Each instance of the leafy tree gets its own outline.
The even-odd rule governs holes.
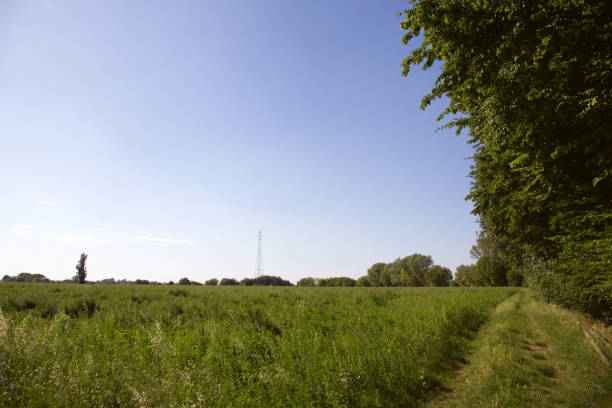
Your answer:
[[[355,286],[362,287],[367,287],[371,286],[370,281],[368,274],[357,279],[355,283]]]
[[[434,265],[429,267],[425,273],[425,279],[427,286],[444,287],[448,287],[453,278],[451,271],[447,268],[439,265]]]
[[[420,254],[414,254],[406,257],[397,259],[393,262],[385,266],[382,273],[383,286],[425,286],[425,273],[433,263],[431,256],[427,256]]]
[[[368,269],[367,273],[371,286],[387,286],[383,280],[382,276],[384,269],[386,265],[385,263],[376,263]]]
[[[476,266],[472,264],[473,265],[461,265],[457,267],[454,277],[454,285],[459,286],[479,286],[475,279],[476,279],[476,274],[475,272]]]
[[[217,286],[219,281],[215,278],[210,279],[205,281],[205,285],[210,286]]]
[[[191,282],[188,278],[184,277],[178,281],[179,286],[180,285],[190,285],[191,283]]]
[[[492,2],[457,0],[410,0],[410,8],[403,13],[404,44],[413,39],[421,40],[403,62],[405,76],[413,65],[440,66],[441,72],[431,92],[423,98],[421,106],[425,108],[434,99],[447,97],[450,103],[439,118],[449,118],[446,126],[469,131],[469,141],[474,147],[471,198],[484,230],[514,245],[511,255],[520,260],[531,276],[531,281],[547,286],[557,285],[555,301],[590,313],[604,319],[612,319],[612,300],[608,290],[612,282],[612,231],[612,122],[608,119],[612,108],[612,2],[596,0],[503,0]],[[498,258],[487,257],[480,265],[488,271],[497,270]],[[518,270],[514,267],[510,276],[514,279]]]
[[[88,255],[85,253],[81,253],[79,261],[76,266],[77,273],[76,276],[78,279],[79,284],[84,284],[86,279],[87,273],[86,262]]]
[[[297,283],[297,286],[299,286],[314,287],[315,285],[315,279],[311,277],[301,278]]]
[[[237,280],[232,278],[222,278],[219,284],[223,286],[235,286],[239,284]]]

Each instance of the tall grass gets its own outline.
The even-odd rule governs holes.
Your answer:
[[[179,290],[161,286],[107,286],[35,284],[0,284],[0,406],[133,406],[280,407],[417,406],[439,388],[444,378],[460,359],[467,340],[486,319],[491,308],[516,291],[512,289],[339,288],[188,287]]]

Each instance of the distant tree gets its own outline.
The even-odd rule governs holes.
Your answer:
[[[297,286],[312,287],[316,286],[315,285],[315,279],[311,277],[301,278],[297,283]]]
[[[190,285],[199,286],[203,285],[202,284],[202,283],[195,281],[191,280],[193,281],[190,281]]]
[[[145,285],[145,284],[147,285],[151,283],[147,280],[136,279],[135,284],[140,284]]]
[[[483,255],[478,260],[474,265],[460,265],[456,270],[454,281],[456,286],[508,286],[508,267],[499,258]]]
[[[77,272],[76,276],[77,276],[79,284],[84,284],[86,279],[87,273],[86,262],[88,255],[85,253],[81,253],[79,261],[76,266]]]
[[[376,263],[368,269],[367,273],[369,280],[371,286],[386,286],[382,276],[384,269],[386,265],[385,263]]]
[[[371,286],[370,284],[370,280],[369,276],[366,275],[361,277],[356,280],[355,285],[359,287],[367,287]]]
[[[205,281],[205,285],[210,286],[217,286],[219,282],[218,279],[214,278],[210,279]]]
[[[355,286],[355,280],[351,278],[347,277],[333,277],[329,278],[323,278],[318,280],[317,286],[324,287],[351,287]]]
[[[482,282],[484,286],[508,286],[507,277],[508,267],[500,258],[483,255],[478,260],[476,264],[476,269],[480,282]]]
[[[470,286],[478,286],[475,283],[476,273],[475,271],[477,266],[473,265],[461,265],[456,268],[455,276],[453,281],[455,286],[461,286],[465,287]]]
[[[44,282],[51,282],[48,278],[41,274],[34,274],[23,272],[15,276],[12,277],[8,275],[5,275],[2,280],[4,281],[23,282],[33,282],[37,283]]]
[[[188,278],[184,277],[178,281],[179,286],[180,285],[190,285],[191,283],[191,282]]]
[[[393,262],[385,265],[381,274],[382,286],[425,286],[425,273],[433,263],[431,256],[427,256],[420,254],[413,254],[406,257],[397,259]]]
[[[284,280],[280,277],[276,276],[262,275],[255,278],[245,278],[240,281],[240,285],[247,286],[292,286],[291,282]]]
[[[173,281],[169,281],[168,284],[169,285],[174,285],[174,282]]]
[[[448,287],[453,278],[451,271],[447,268],[439,265],[432,265],[425,273],[425,278],[427,286]]]
[[[239,284],[237,280],[232,278],[222,278],[219,284],[223,286],[235,286]]]

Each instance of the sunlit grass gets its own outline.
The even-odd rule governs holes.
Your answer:
[[[138,406],[275,407],[415,406],[438,390],[464,354],[467,341],[486,319],[490,311],[516,289],[302,288],[223,287],[113,286],[34,284],[1,284],[0,289],[0,372],[0,406]]]

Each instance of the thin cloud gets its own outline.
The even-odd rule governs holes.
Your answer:
[[[50,201],[44,200],[40,200],[39,203],[40,204],[48,206],[57,206],[60,204],[57,202]]]
[[[24,235],[25,234],[29,234],[36,229],[34,228],[36,227],[29,225],[19,225],[15,227],[7,230],[7,232]]]
[[[171,244],[192,244],[192,241],[181,239],[167,238],[148,236],[141,235],[137,236],[131,237],[132,240],[145,241],[162,243]]]
[[[18,225],[17,228],[25,230],[32,230],[36,229],[36,227],[31,225]]]
[[[74,234],[48,234],[47,236],[48,238],[60,241],[69,241],[84,240],[88,240],[96,238],[96,236],[91,234],[81,233],[78,233]]]

